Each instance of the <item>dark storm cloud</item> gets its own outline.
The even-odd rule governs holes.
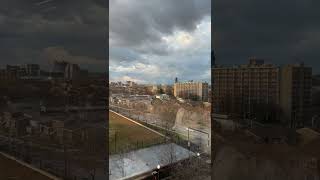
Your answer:
[[[196,28],[196,24],[206,15],[210,15],[210,1],[206,0],[186,0],[182,1],[162,0],[141,1],[137,0],[114,0],[110,2],[110,39],[111,45],[118,46],[124,46],[133,48],[143,53],[166,54],[166,48],[160,44],[162,35],[172,34],[174,30],[178,29],[188,31],[192,31]]]
[[[54,47],[62,47],[67,52],[71,54],[75,57],[86,59],[87,64],[93,63],[96,59],[106,62],[106,56],[105,51],[107,40],[106,41],[107,23],[107,4],[100,0],[71,0],[67,1],[61,0],[32,0],[28,1],[20,0],[4,0],[0,2],[0,28],[0,53],[3,60],[1,64],[25,63],[29,63],[33,61],[42,65],[47,65],[47,60],[40,56],[47,48]],[[107,68],[100,65],[95,70],[104,70]]]
[[[301,62],[302,61],[308,65],[313,67],[316,72],[320,72],[320,65],[318,59],[320,56],[320,52],[317,47],[320,47],[320,24],[318,20],[320,17],[320,12],[318,9],[320,2],[313,0],[284,0],[280,1],[276,0],[266,0],[262,1],[248,0],[236,1],[238,0],[215,0],[213,3],[213,32],[214,46],[216,54],[216,62],[219,64],[235,64],[246,63],[248,57],[253,56],[264,58],[269,62],[280,64]]]
[[[132,80],[141,83],[172,83],[174,78],[177,77],[187,80],[210,80],[210,74],[206,71],[210,71],[210,38],[211,26],[210,22],[211,4],[211,0],[112,0],[110,3],[109,38],[110,52],[109,56],[110,60],[109,72],[111,81],[123,81]]]

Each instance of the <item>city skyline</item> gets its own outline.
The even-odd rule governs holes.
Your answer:
[[[138,83],[136,84],[145,85],[174,85],[176,83],[174,78],[170,83],[170,81],[167,83],[139,83],[133,80],[109,80],[109,83],[116,83],[120,82],[124,84],[128,83],[129,82]],[[183,83],[194,82],[205,83],[209,83],[207,84],[211,85],[211,82],[198,80],[194,81],[196,80],[192,80],[178,79],[178,82]]]
[[[163,84],[172,83],[175,77],[179,77],[186,80],[204,81],[211,82],[210,72],[211,62],[210,56],[211,46],[211,2],[207,0],[196,1],[190,0],[183,2],[165,1],[155,0],[151,2],[131,1],[118,0],[116,1],[110,1],[109,38],[109,69],[110,81],[125,81],[129,80],[141,83]]]

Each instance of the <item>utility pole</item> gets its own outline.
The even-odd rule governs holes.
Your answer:
[[[68,174],[67,169],[67,157],[66,146],[65,145],[63,146],[64,150],[64,175],[66,179]]]
[[[290,127],[291,125],[291,128],[294,128],[294,126],[296,119],[296,114],[295,109],[292,113],[291,121],[290,125],[291,123]]]
[[[117,131],[115,131],[115,153],[117,149],[116,145],[117,137]]]
[[[188,147],[189,153],[188,151],[189,157],[190,159],[190,146],[189,133],[189,127],[187,128],[188,132]]]
[[[92,180],[95,180],[96,169],[94,168],[90,174],[92,178]]]

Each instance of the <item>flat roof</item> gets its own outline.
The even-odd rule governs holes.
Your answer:
[[[194,153],[174,143],[170,143],[164,144],[154,146],[147,148],[141,149],[120,155],[119,154],[110,156],[109,159],[109,180],[120,179],[126,179],[131,178],[135,176],[149,172],[157,168],[157,164],[161,167],[183,160],[195,155]]]

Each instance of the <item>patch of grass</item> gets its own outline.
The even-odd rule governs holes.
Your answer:
[[[159,144],[164,141],[164,137],[161,136],[145,128],[126,119],[112,112],[109,112],[109,153],[112,154],[127,152],[133,150],[148,147],[152,145]]]

